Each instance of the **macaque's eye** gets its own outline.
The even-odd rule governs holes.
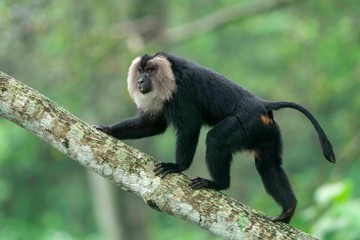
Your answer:
[[[147,68],[146,71],[148,74],[152,73],[154,69],[155,68]]]
[[[141,75],[142,74],[144,73],[144,70],[141,68],[139,68],[138,71]]]

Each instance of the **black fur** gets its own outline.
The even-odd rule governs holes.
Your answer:
[[[147,62],[148,61],[153,58],[151,57],[153,56],[150,56],[146,54],[142,56],[140,64],[140,66],[143,70],[146,66]]]
[[[180,172],[189,168],[192,162],[197,145],[201,126],[205,124],[213,127],[208,133],[206,139],[206,161],[212,180],[197,177],[191,181],[190,185],[193,189],[208,188],[219,190],[228,188],[230,184],[230,167],[233,153],[237,151],[250,150],[255,153],[255,163],[266,190],[282,208],[283,212],[272,220],[277,221],[289,222],[296,208],[296,199],[286,175],[282,167],[282,145],[279,127],[273,117],[272,111],[287,107],[298,110],[307,116],[314,126],[318,133],[325,157],[331,162],[335,162],[335,156],[330,143],[321,127],[312,114],[300,105],[289,102],[271,102],[263,100],[252,93],[235,84],[219,74],[181,58],[165,53],[159,53],[153,56],[144,55],[140,63],[142,67],[146,66],[146,62],[154,56],[163,55],[169,61],[176,80],[177,90],[169,101],[164,104],[163,112],[155,117],[148,117],[145,112],[140,112],[138,116],[107,127],[96,127],[99,129],[119,139],[140,138],[159,134],[165,131],[168,125],[172,125],[176,131],[177,138],[175,163],[159,163],[154,170],[156,175],[163,177],[170,173]]]

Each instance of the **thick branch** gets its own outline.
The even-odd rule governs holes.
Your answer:
[[[30,131],[43,140],[89,169],[101,175],[118,186],[139,196],[152,208],[183,219],[209,231],[225,239],[313,239],[312,237],[288,225],[280,223],[273,223],[265,216],[247,207],[222,193],[210,190],[201,190],[193,191],[188,187],[189,177],[183,174],[173,174],[163,179],[154,176],[152,169],[156,160],[139,151],[96,130],[61,108],[39,93],[5,74],[0,72],[0,115]]]

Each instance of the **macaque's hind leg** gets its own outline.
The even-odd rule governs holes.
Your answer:
[[[198,189],[205,188],[217,190],[222,190],[228,188],[230,185],[230,167],[232,156],[231,152],[219,151],[215,149],[211,149],[206,151],[207,159],[206,159],[209,170],[213,180],[210,180],[199,177],[192,179],[189,186],[193,189]]]
[[[265,188],[268,194],[272,196],[277,203],[282,207],[282,211],[280,215],[271,219],[273,222],[279,221],[289,223],[296,209],[297,201],[294,194],[289,181],[284,170],[281,165],[282,165],[281,153],[282,149],[280,135],[276,122],[272,127],[272,131],[267,134],[268,138],[264,139],[264,145],[258,149],[256,151],[255,161],[256,167],[260,175]]]
[[[206,140],[206,161],[208,169],[212,178],[212,180],[205,179],[200,177],[195,178],[191,180],[190,187],[194,189],[207,188],[218,190],[222,190],[228,188],[230,185],[230,168],[232,157],[232,153],[242,148],[245,144],[245,140],[246,138],[244,130],[239,121],[234,115],[225,119],[216,125],[213,129],[208,132]]]

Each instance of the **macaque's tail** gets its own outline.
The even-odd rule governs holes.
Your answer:
[[[332,146],[325,133],[316,119],[307,109],[300,105],[292,102],[277,102],[265,101],[265,106],[268,112],[269,111],[274,110],[278,110],[284,108],[292,108],[297,110],[304,114],[310,121],[312,123],[318,134],[321,145],[323,152],[324,155],[327,160],[333,163],[337,162],[336,161],[335,155]]]

